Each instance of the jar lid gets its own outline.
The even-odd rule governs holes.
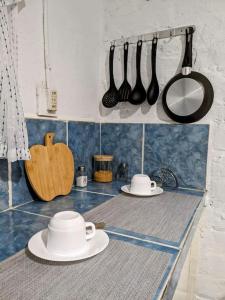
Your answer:
[[[113,160],[113,156],[111,155],[94,155],[95,162],[96,161],[112,161]]]
[[[80,171],[84,172],[85,170],[85,166],[82,165],[78,167],[78,171]]]

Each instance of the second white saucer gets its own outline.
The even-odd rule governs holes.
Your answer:
[[[121,190],[124,192],[132,195],[144,197],[151,196],[159,195],[159,194],[163,193],[163,189],[159,187],[156,187],[156,189],[151,191],[148,193],[134,193],[130,191],[130,185],[125,185],[121,187]]]

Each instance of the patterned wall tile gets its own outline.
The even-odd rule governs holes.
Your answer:
[[[93,155],[100,153],[100,125],[96,123],[86,122],[75,122],[71,121],[68,125],[68,134],[69,146],[73,153],[75,158],[75,164],[76,170],[79,165],[85,165],[87,170],[88,176],[90,179],[92,176],[92,159]]]
[[[141,172],[141,166],[142,144],[142,130],[143,126],[142,124],[114,123],[107,123],[101,125],[101,142],[102,154],[110,154],[114,156],[113,165],[113,172],[115,176],[118,167],[120,163],[124,162],[128,164],[128,177],[130,178],[135,174]]]
[[[49,220],[48,218],[30,214],[19,211],[11,210],[0,214],[0,261],[1,261],[23,249],[26,247],[28,242],[32,235],[41,230],[47,227]],[[1,299],[6,299],[5,297],[1,297]]]
[[[2,160],[1,158],[0,163],[0,211],[4,210],[8,208],[8,165],[7,160]]]
[[[44,144],[44,137],[47,132],[55,132],[55,136],[54,141],[55,143],[60,142],[66,143],[66,123],[62,121],[51,120],[31,119],[27,119],[27,124],[29,143],[29,147],[35,144]],[[21,162],[14,162],[12,165],[12,175],[13,197],[13,206],[18,205],[30,201],[36,197],[32,190],[26,177],[24,169],[24,162],[20,161]]]
[[[14,206],[31,201],[36,198],[35,194],[32,189],[26,176],[24,165],[24,161],[17,161],[13,163],[12,164],[12,178],[13,198],[13,206]]]
[[[150,124],[146,124],[145,129],[144,167],[144,172],[150,174],[154,171],[162,167],[169,168],[177,177],[179,186],[182,187],[202,189],[205,188],[208,145],[209,125],[184,125]]]
[[[62,121],[51,120],[33,119],[27,119],[26,123],[27,125],[29,142],[29,146],[31,146],[35,144],[43,144],[44,142],[44,137],[47,132],[55,132],[56,134],[54,140],[55,143],[60,142],[66,143],[66,122]]]

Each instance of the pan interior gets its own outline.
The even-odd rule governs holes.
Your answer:
[[[190,115],[194,113],[199,109],[203,102],[204,96],[204,89],[202,85],[197,81],[193,79],[189,78],[181,78],[173,83],[168,90],[166,98],[167,105],[170,111],[177,115],[181,116],[185,116]]]

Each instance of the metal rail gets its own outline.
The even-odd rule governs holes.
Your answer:
[[[157,37],[159,39],[163,39],[170,38],[178,36],[185,35],[187,28],[189,31],[192,27],[194,33],[196,27],[193,25],[188,25],[190,26],[185,26],[174,28],[170,28],[165,30],[153,32],[151,33],[143,34],[135,36],[127,37],[122,37],[119,39],[118,39],[111,41],[111,44],[116,46],[117,47],[123,46],[125,42],[128,42],[130,44],[136,44],[138,40],[142,40],[142,42],[147,42],[152,41],[154,37]],[[110,41],[105,41],[108,42]]]

